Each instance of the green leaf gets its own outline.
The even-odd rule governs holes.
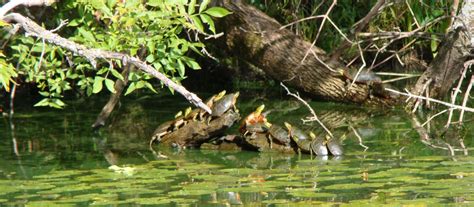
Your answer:
[[[192,22],[193,20],[193,25],[195,25],[197,29],[201,32],[204,32],[204,28],[202,23],[200,19],[201,18],[199,18],[196,16],[191,16]]]
[[[45,98],[43,99],[34,105],[34,107],[44,106],[48,106],[49,104],[49,98]]]
[[[187,66],[195,70],[197,70],[201,69],[201,66],[195,61],[191,59],[190,59],[186,61],[185,61]]]
[[[208,4],[209,4],[211,0],[203,0],[201,4],[200,3],[199,13],[201,13],[206,9]]]
[[[93,88],[92,93],[98,93],[102,90],[103,86],[103,84],[104,78],[100,76],[96,76],[94,80]]]
[[[82,28],[78,28],[78,32],[82,35],[80,36],[83,36],[86,41],[95,42],[96,42],[96,41],[93,34],[89,31],[87,31]]]
[[[148,82],[146,82],[145,85],[146,87],[155,93],[157,93],[157,92],[152,85]]]
[[[2,20],[0,20],[0,27],[2,27],[10,25],[9,23]]]
[[[200,14],[200,17],[202,21],[203,22],[209,25],[209,30],[212,31],[213,34],[216,34],[214,22],[210,16],[206,14]]]
[[[112,93],[116,93],[116,91],[114,87],[115,86],[115,82],[113,80],[109,79],[105,79],[105,84],[107,89]]]
[[[184,77],[185,73],[185,67],[182,61],[180,60],[182,59],[178,59],[177,61],[178,65],[177,71],[178,71],[180,77]]]
[[[224,8],[220,7],[213,7],[211,8],[210,8],[204,12],[204,13],[208,14],[213,17],[223,17],[229,14],[231,14],[232,13]]]
[[[121,73],[120,73],[116,70],[113,68],[110,69],[110,70],[113,76],[123,81],[124,79],[124,78]]]
[[[132,82],[127,89],[124,95],[126,96],[127,95],[134,91],[136,88],[136,83],[134,82]]]
[[[196,0],[191,0],[188,6],[188,14],[190,15],[194,14],[195,10],[196,2]]]

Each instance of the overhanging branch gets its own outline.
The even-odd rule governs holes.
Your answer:
[[[44,39],[45,40],[50,43],[66,49],[72,52],[76,55],[86,58],[93,66],[95,69],[98,59],[105,59],[103,60],[115,59],[122,60],[125,66],[127,62],[134,65],[141,70],[153,76],[158,79],[164,84],[184,96],[188,101],[210,113],[212,112],[206,104],[205,105],[199,97],[182,86],[177,84],[158,71],[154,68],[138,58],[129,56],[129,55],[122,53],[107,51],[99,49],[89,48],[83,45],[73,42],[43,28],[30,19],[17,13],[11,13],[2,18],[5,19],[3,20],[17,22],[25,31],[29,35]]]

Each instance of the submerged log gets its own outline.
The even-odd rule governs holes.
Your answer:
[[[226,17],[223,23],[226,37],[226,48],[235,54],[257,66],[274,79],[282,82],[303,91],[322,98],[328,100],[366,104],[373,104],[390,105],[397,101],[390,96],[372,96],[370,92],[371,85],[356,83],[349,88],[347,82],[347,78],[341,75],[337,70],[345,67],[342,63],[335,61],[329,63],[330,58],[322,49],[315,47],[312,48],[312,53],[302,62],[307,51],[311,48],[312,44],[304,40],[289,30],[279,28],[283,27],[278,22],[259,10],[249,5],[234,1],[224,0],[220,4],[234,13]]]

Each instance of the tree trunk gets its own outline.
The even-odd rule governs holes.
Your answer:
[[[397,101],[392,97],[382,96],[372,96],[370,93],[370,86],[367,84],[354,84],[349,88],[348,79],[333,69],[345,68],[342,63],[333,61],[329,64],[323,64],[323,62],[327,63],[330,58],[321,48],[313,47],[314,55],[310,55],[302,62],[307,50],[311,47],[311,43],[304,40],[289,30],[285,29],[280,29],[281,25],[276,21],[254,7],[245,4],[227,0],[221,2],[222,6],[232,11],[233,14],[225,18],[223,23],[226,37],[226,47],[237,56],[246,60],[260,68],[273,78],[298,89],[324,99],[333,101],[350,102],[362,104],[372,104],[391,105]]]
[[[416,84],[412,89],[412,93],[416,95],[421,95],[426,92],[427,92],[430,97],[437,99],[441,99],[446,96],[452,87],[455,81],[459,79],[464,68],[464,64],[470,55],[474,39],[470,34],[472,35],[474,31],[474,2],[470,1],[465,1],[462,7],[461,12],[455,20],[450,32],[445,37],[442,44],[439,47],[438,54],[431,63],[428,68],[418,80]]]

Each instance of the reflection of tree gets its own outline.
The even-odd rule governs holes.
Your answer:
[[[442,126],[442,123],[435,123],[439,121],[435,121],[429,118],[427,122],[424,122],[428,125],[421,124],[417,117],[413,116],[412,119],[412,123],[413,127],[419,135],[421,142],[430,147],[435,149],[439,149],[448,151],[450,155],[454,156],[456,151],[461,151],[464,155],[468,155],[468,150],[464,143],[464,139],[466,135],[461,128],[455,127],[444,128],[442,127],[436,127],[437,126]],[[435,127],[432,127],[434,125]]]

